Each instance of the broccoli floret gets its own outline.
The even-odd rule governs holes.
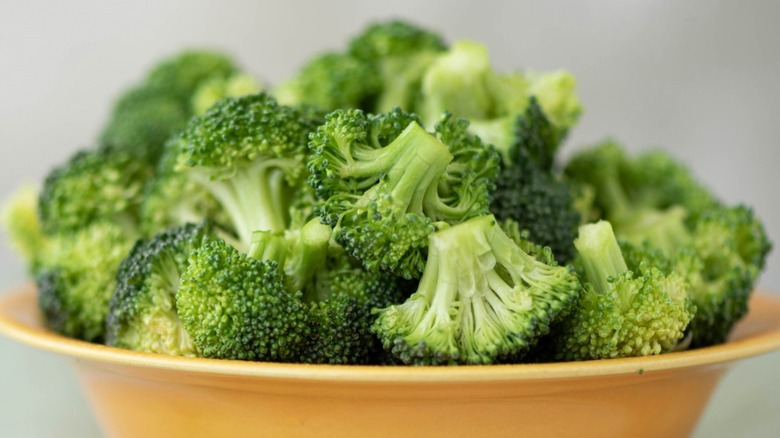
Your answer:
[[[110,222],[97,222],[78,230],[47,236],[36,279],[39,293],[39,303],[47,326],[61,334],[91,342],[103,342],[109,301],[113,292],[116,273],[121,262],[127,255],[134,241],[122,228]]]
[[[435,33],[405,21],[393,20],[385,22],[380,22],[369,25],[365,30],[350,41],[348,54],[368,64],[380,77],[379,89],[370,111],[376,113],[388,112],[397,106],[407,110],[412,110],[414,103],[418,98],[421,79],[424,71],[438,53],[446,49],[443,39]]]
[[[117,274],[116,289],[109,303],[109,309],[106,325],[106,345],[140,351],[197,357],[198,351],[178,316],[176,298],[182,274],[188,266],[191,253],[215,238],[208,224],[187,224],[163,232],[149,239],[138,241],[120,266]]]
[[[100,143],[113,148],[120,148],[131,153],[135,157],[152,165],[156,164],[162,152],[165,141],[177,131],[185,126],[191,114],[189,110],[176,96],[172,96],[163,88],[143,84],[125,92],[116,103],[109,119],[100,136]]]
[[[209,80],[216,78],[226,78],[237,71],[234,61],[224,54],[215,51],[205,50],[187,50],[160,61],[151,69],[145,80],[145,84],[165,90],[166,94],[177,97],[180,101],[186,105],[200,85]]]
[[[160,173],[176,172],[205,189],[226,213],[229,219],[229,227],[237,236],[244,251],[250,247],[252,232],[259,230],[282,231],[289,225],[290,217],[289,209],[294,201],[303,197],[301,193],[306,190],[305,177],[305,158],[309,132],[312,128],[311,121],[292,108],[278,105],[268,94],[262,93],[256,95],[221,100],[202,116],[194,118],[172,144],[174,168]],[[177,199],[171,199],[172,206],[178,207]]]
[[[0,222],[8,235],[14,250],[23,258],[27,265],[30,273],[34,274],[39,264],[44,252],[46,238],[43,234],[39,217],[38,207],[39,190],[33,185],[24,185],[17,190],[3,205],[0,215]]]
[[[129,153],[123,150],[109,149],[79,151],[64,165],[55,169],[47,176],[40,195],[39,206],[42,227],[46,233],[67,232],[88,226],[97,221],[110,221],[121,224],[129,232],[136,231],[138,224],[138,211],[143,195],[145,185],[152,176],[153,170],[147,163],[137,160]]]
[[[560,140],[560,131],[553,127],[538,104],[535,97],[531,97],[525,114],[518,118],[517,125],[516,143],[510,147],[508,156],[502,162],[501,169],[496,180],[496,189],[492,195],[491,211],[499,219],[512,219],[518,222],[522,228],[528,230],[531,240],[551,248],[559,262],[565,263],[574,256],[573,242],[576,237],[577,229],[581,222],[581,216],[575,204],[574,194],[576,189],[553,173],[554,156]]]
[[[283,83],[274,90],[274,95],[278,100],[280,104],[291,105],[308,104],[329,111],[342,108],[369,108],[372,101],[379,91],[381,86],[380,77],[374,65],[347,54],[330,52],[318,56],[307,63],[296,76]]]
[[[669,351],[683,338],[685,330],[695,311],[687,296],[688,285],[683,276],[674,273],[664,274],[660,269],[641,262],[638,270],[630,270],[627,265],[609,222],[601,222],[581,226],[575,245],[579,255],[577,261],[584,273],[583,291],[569,318],[564,319],[555,330],[554,339],[556,360],[582,360],[651,355]]]
[[[430,235],[426,267],[416,292],[402,304],[380,310],[374,329],[386,348],[406,364],[485,364],[518,360],[543,335],[548,334],[550,326],[560,314],[566,312],[578,295],[580,285],[570,268],[542,262],[527,254],[500,228],[492,215],[478,217]]]
[[[517,121],[526,111],[529,96],[537,96],[540,106],[549,117],[556,139],[550,146],[557,148],[566,133],[579,117],[582,109],[574,90],[574,79],[570,74],[563,72],[524,75],[517,73],[499,74],[491,66],[487,50],[483,45],[469,41],[463,41],[453,45],[448,51],[438,56],[426,70],[423,78],[421,96],[415,108],[426,124],[435,120],[445,111],[450,111],[457,117],[467,118],[471,121],[470,130],[482,138],[485,142],[493,145],[506,157],[511,146],[517,142]]]
[[[259,261],[243,254],[220,239],[206,244],[192,253],[186,271],[182,274],[176,300],[179,317],[201,355],[210,358],[287,362],[295,361],[299,356],[309,336],[308,306],[303,302],[301,293],[291,293],[287,291],[276,263],[268,261]]]
[[[428,133],[420,125],[416,116],[397,109],[389,113],[369,117],[359,110],[338,110],[328,115],[327,120],[311,137],[309,167],[311,185],[322,202],[316,210],[324,222],[334,227],[334,238],[352,255],[361,261],[369,271],[389,271],[406,278],[418,278],[424,266],[424,249],[427,243],[427,236],[447,223],[456,223],[487,212],[488,194],[491,188],[498,158],[494,151],[483,146],[479,139],[467,132],[467,122],[445,118],[435,127],[435,134]]]
[[[216,77],[202,83],[196,90],[191,100],[192,115],[200,115],[204,113],[214,104],[220,100],[227,97],[240,97],[259,93],[263,88],[253,76],[245,73],[236,73],[228,77]]]

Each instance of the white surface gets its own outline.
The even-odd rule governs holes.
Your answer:
[[[439,30],[449,39],[473,39],[487,44],[496,63],[503,68],[570,69],[577,77],[586,113],[566,147],[568,151],[611,135],[636,150],[658,145],[668,149],[690,164],[695,173],[729,202],[741,201],[753,206],[776,242],[780,236],[780,207],[775,200],[780,181],[779,163],[780,65],[780,2],[674,1],[469,2],[464,0],[369,2],[272,2],[140,0],[120,4],[106,1],[20,2],[1,1],[0,13],[0,200],[25,181],[39,181],[51,167],[93,140],[110,106],[111,99],[160,57],[187,46],[205,46],[229,49],[250,71],[275,82],[294,71],[309,55],[324,49],[338,49],[370,19],[401,16]],[[71,370],[65,360],[0,339],[0,437],[100,436]],[[780,359],[777,353],[739,363],[720,386],[701,422],[696,437],[774,437],[780,435],[780,383],[775,378]],[[0,236],[0,291],[24,281],[24,269],[8,249],[6,236]],[[773,253],[762,282],[767,289],[780,291],[780,255]]]

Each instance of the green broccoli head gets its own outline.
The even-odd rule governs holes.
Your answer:
[[[573,242],[576,236],[582,217],[575,203],[575,188],[554,174],[552,170],[556,151],[561,139],[560,131],[553,127],[538,104],[536,98],[531,97],[524,115],[518,118],[517,125],[516,143],[510,148],[496,180],[496,189],[493,193],[490,211],[500,219],[513,219],[529,232],[530,238],[541,245],[550,247],[557,258],[563,264],[574,256]]]
[[[386,348],[406,364],[484,364],[517,360],[537,342],[538,338],[548,333],[552,323],[572,305],[579,292],[579,284],[574,274],[569,268],[543,262],[526,253],[501,229],[492,215],[478,217],[430,235],[426,267],[416,292],[402,304],[380,309],[374,329]]]
[[[169,95],[174,96],[184,103],[188,103],[198,87],[207,81],[216,78],[226,78],[238,71],[232,59],[226,55],[215,51],[198,49],[184,51],[158,62],[150,71],[145,79],[145,83],[163,90]]]
[[[134,241],[121,227],[109,222],[97,222],[78,230],[51,235],[47,237],[36,279],[39,293],[39,304],[47,326],[60,334],[92,342],[102,342],[105,334],[105,322],[117,272],[119,265],[127,255]]]
[[[290,293],[285,289],[283,279],[275,262],[258,261],[241,253],[223,241],[217,239],[192,252],[186,271],[182,274],[176,300],[179,318],[202,356],[210,358],[287,362],[294,361],[299,358],[309,334],[308,306],[303,302],[301,293]]]
[[[446,118],[439,123],[434,134],[429,133],[420,126],[415,115],[397,109],[389,113],[369,117],[359,110],[337,111],[329,114],[326,122],[310,138],[309,182],[322,202],[316,210],[324,222],[334,227],[334,238],[351,254],[361,261],[369,271],[386,270],[407,278],[417,277],[422,272],[427,236],[445,223],[455,223],[486,212],[489,190],[492,186],[497,156],[491,149],[484,147],[477,137],[466,133],[467,123]]]
[[[274,90],[274,95],[281,104],[288,105],[308,104],[329,111],[345,108],[368,108],[381,87],[381,79],[374,65],[357,58],[348,54],[330,52],[318,56],[308,62],[297,75],[283,83]]]
[[[109,119],[100,136],[100,143],[112,148],[119,148],[127,151],[139,159],[152,165],[156,164],[163,150],[166,140],[185,126],[190,116],[190,112],[180,101],[177,97],[171,95],[164,89],[143,84],[129,90],[122,95],[116,103]]]
[[[143,195],[145,185],[152,175],[152,169],[147,163],[138,160],[125,150],[102,149],[100,150],[85,150],[77,153],[66,163],[50,172],[45,181],[40,195],[39,206],[42,227],[46,233],[68,232],[88,226],[93,223],[106,220],[121,223],[127,230],[136,230],[138,221],[138,211]]]
[[[44,253],[46,238],[42,231],[38,209],[39,189],[31,185],[23,185],[3,204],[0,214],[0,222],[9,237],[13,248],[25,261],[30,272],[34,274]]]
[[[235,231],[245,250],[250,246],[252,232],[258,230],[283,231],[289,223],[289,210],[293,200],[300,198],[299,193],[305,190],[305,158],[309,132],[312,128],[311,121],[293,108],[278,105],[273,98],[264,93],[255,95],[222,100],[203,115],[193,119],[172,145],[175,165],[172,171],[183,175],[209,192],[229,217],[230,229]]]
[[[431,31],[408,22],[399,20],[373,23],[351,40],[348,51],[349,55],[369,65],[373,71],[377,72],[380,79],[378,92],[374,98],[372,112],[379,113],[387,112],[398,106],[410,111],[418,97],[421,79],[425,70],[439,52],[447,49],[442,37]]]
[[[190,255],[198,248],[215,239],[210,226],[204,223],[199,225],[189,224],[167,230],[149,239],[138,241],[118,269],[116,289],[110,301],[106,327],[106,345],[139,351],[197,357],[199,352],[178,316],[176,298],[182,274],[188,267]]]
[[[687,295],[688,285],[684,276],[673,273],[667,275],[657,268],[640,261],[639,270],[630,270],[627,265],[609,222],[603,221],[581,226],[575,245],[579,256],[577,260],[585,274],[583,291],[570,317],[562,321],[555,331],[555,358],[559,360],[583,360],[652,355],[672,350],[684,336],[685,331],[695,312],[695,306],[691,305]]]

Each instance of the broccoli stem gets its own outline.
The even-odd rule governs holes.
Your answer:
[[[586,275],[587,280],[591,283],[596,292],[603,294],[609,291],[609,277],[615,277],[629,271],[610,223],[606,221],[600,221],[596,223],[583,225],[579,229],[579,236],[574,242],[575,247],[579,253]]]

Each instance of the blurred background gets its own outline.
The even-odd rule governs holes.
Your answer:
[[[130,2],[82,1],[1,1],[0,18],[0,201],[22,183],[41,181],[48,171],[80,148],[91,145],[108,114],[113,98],[139,78],[154,61],[187,46],[226,49],[263,80],[274,83],[290,75],[310,56],[325,49],[340,49],[371,20],[402,17],[439,31],[450,41],[472,39],[488,45],[494,63],[503,70],[528,68],[546,70],[565,67],[577,77],[580,97],[587,111],[564,147],[563,155],[610,135],[636,151],[658,146],[672,152],[691,167],[696,175],[729,203],[745,202],[764,220],[771,238],[780,243],[779,161],[780,67],[780,1],[729,2],[724,0],[678,1],[463,1],[286,1],[282,2],[142,0]],[[0,437],[96,437],[101,435],[66,360],[0,338]],[[699,437],[776,437],[780,432],[780,382],[777,378],[779,352],[736,364],[716,392],[695,435]],[[9,248],[6,236],[0,234],[0,292],[26,282],[24,268]],[[780,292],[780,251],[775,251],[760,282],[764,289]]]

